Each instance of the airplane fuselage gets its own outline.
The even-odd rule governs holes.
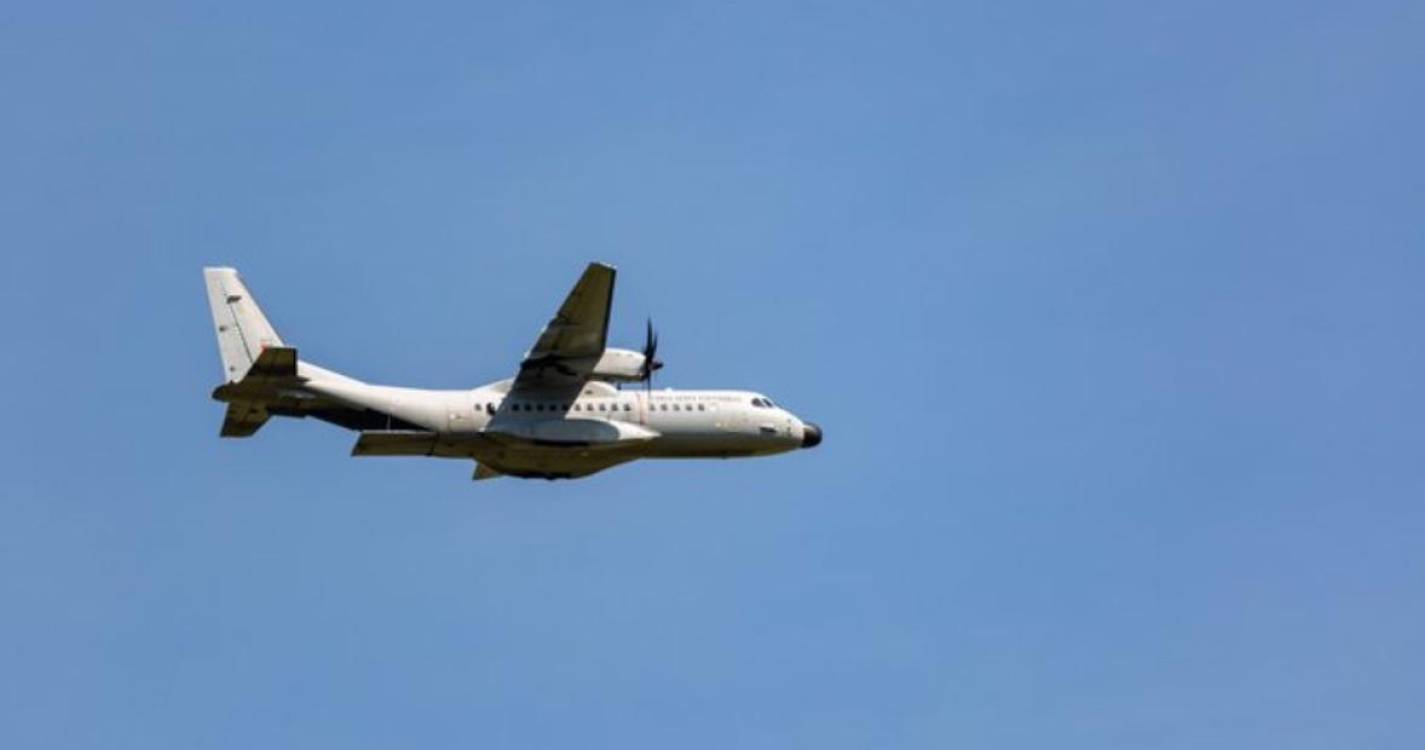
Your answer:
[[[500,381],[469,390],[432,390],[365,384],[304,362],[298,367],[306,380],[304,389],[391,417],[389,426],[435,433],[440,439],[453,444],[485,432],[497,418],[503,432],[550,444],[588,444],[618,440],[639,457],[694,458],[770,455],[816,444],[820,439],[819,431],[757,392],[731,390],[620,389],[603,382],[588,382],[576,398],[559,400],[510,395],[510,380]]]
[[[799,419],[779,407],[754,405],[762,397],[752,392],[720,390],[623,390],[588,388],[574,401],[551,401],[510,397],[491,386],[464,392],[406,392],[406,403],[396,408],[403,418],[454,439],[485,430],[498,415],[509,414],[502,427],[519,435],[523,426],[534,439],[542,429],[577,438],[580,428],[598,429],[607,426],[644,427],[654,434],[638,446],[642,457],[677,457],[682,458],[769,455],[802,447],[806,428]],[[550,424],[556,420],[565,424],[557,428]]]

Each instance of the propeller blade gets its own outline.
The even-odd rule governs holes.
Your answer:
[[[644,358],[641,367],[641,375],[647,390],[651,391],[651,386],[653,373],[663,365],[656,360],[658,341],[657,335],[652,325],[651,317],[646,320],[646,335],[643,353]]]

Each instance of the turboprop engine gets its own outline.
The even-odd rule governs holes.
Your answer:
[[[631,350],[607,347],[591,373],[591,378],[618,383],[640,382],[646,378],[645,364],[647,360],[644,354]],[[655,363],[654,370],[661,364]]]
[[[652,374],[664,364],[656,358],[658,339],[649,319],[646,328],[646,340],[643,352],[607,347],[591,373],[592,378],[616,383],[629,382],[646,382],[651,386]]]

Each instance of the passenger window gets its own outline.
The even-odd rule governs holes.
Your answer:
[[[627,412],[631,411],[631,405],[627,403],[623,403],[623,411]]]
[[[697,406],[697,407],[699,411],[705,411],[705,405],[700,403]]]

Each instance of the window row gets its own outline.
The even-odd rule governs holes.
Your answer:
[[[620,405],[616,403],[581,404],[577,403],[529,403],[518,402],[510,404],[510,409],[514,411],[535,412],[585,411],[616,412],[620,410]],[[485,406],[486,412],[493,415],[498,407],[494,402],[488,402]],[[627,412],[631,411],[631,404],[624,403],[621,410]]]
[[[705,405],[701,403],[695,404],[681,404],[675,403],[673,404],[662,403],[650,405],[650,410],[669,411],[692,411],[696,408],[697,411],[706,411]]]
[[[508,405],[512,411],[523,412],[580,412],[584,411],[591,412],[628,412],[632,411],[630,403],[619,404],[606,402],[582,404],[578,403],[533,403],[515,402]],[[701,403],[694,404],[660,403],[650,405],[650,411],[707,411],[706,405]],[[483,406],[487,414],[494,415],[499,407],[495,402],[488,402]]]

